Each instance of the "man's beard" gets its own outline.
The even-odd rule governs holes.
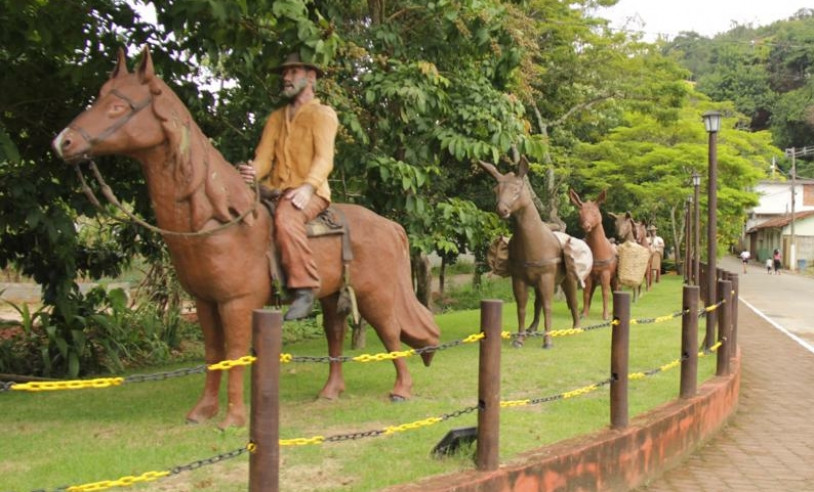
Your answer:
[[[281,92],[282,96],[289,99],[293,99],[303,91],[307,85],[307,79],[298,79],[293,81],[291,85],[284,85],[283,89]]]

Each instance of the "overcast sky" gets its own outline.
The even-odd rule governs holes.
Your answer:
[[[600,9],[599,16],[612,20],[612,27],[644,32],[646,40],[653,41],[660,35],[666,35],[672,38],[682,31],[693,31],[708,37],[731,29],[733,20],[739,24],[751,24],[756,27],[766,25],[778,20],[787,19],[803,8],[814,8],[814,0],[620,0],[617,5],[609,9]]]

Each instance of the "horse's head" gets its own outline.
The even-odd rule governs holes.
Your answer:
[[[573,189],[569,189],[569,195],[570,199],[573,204],[579,208],[579,223],[585,233],[589,233],[596,228],[602,226],[602,218],[599,206],[605,201],[606,195],[605,189],[598,195],[596,201],[582,201],[577,193]]]
[[[609,213],[609,216],[613,218],[615,222],[615,230],[617,238],[621,241],[636,240],[636,224],[630,212],[622,214]]]
[[[515,212],[528,204],[530,200],[530,196],[525,183],[524,178],[528,171],[528,163],[525,159],[521,159],[518,171],[516,174],[512,172],[505,174],[501,174],[494,165],[483,161],[479,161],[480,166],[496,179],[497,183],[495,188],[496,200],[496,209],[499,216],[503,219],[507,219]]]
[[[131,155],[158,145],[166,138],[162,129],[161,122],[152,109],[153,98],[162,92],[162,84],[155,74],[149,50],[145,47],[140,65],[133,74],[128,71],[123,50],[119,50],[117,63],[108,81],[103,85],[95,102],[86,110],[75,118],[54,140],[52,144],[58,155],[68,162],[75,162],[88,159],[94,156],[114,154]]]

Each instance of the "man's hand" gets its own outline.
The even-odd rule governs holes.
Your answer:
[[[256,172],[255,168],[251,165],[251,161],[248,163],[237,164],[237,168],[242,178],[249,184],[254,184],[256,177]]]
[[[290,189],[285,193],[284,198],[292,201],[292,203],[297,209],[302,210],[307,205],[314,194],[315,190],[312,185],[306,183],[296,188]]]

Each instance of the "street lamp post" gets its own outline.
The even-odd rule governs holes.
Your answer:
[[[692,181],[694,189],[694,200],[693,198],[694,210],[693,214],[694,220],[694,240],[693,273],[694,283],[691,285],[700,285],[700,216],[699,193],[699,188],[701,180],[701,176],[697,171],[693,171],[692,177]]]
[[[707,226],[708,238],[707,271],[707,305],[713,305],[717,299],[716,291],[717,273],[716,259],[717,255],[717,134],[720,129],[721,119],[721,113],[717,111],[708,111],[703,114],[705,128],[708,133],[708,161],[709,165],[708,176],[708,222]],[[715,328],[717,320],[716,309],[707,313],[706,322],[706,328],[705,349],[709,350],[715,344]]]
[[[685,216],[685,250],[683,267],[684,281],[686,285],[693,285],[692,274],[692,243],[692,235],[693,227],[692,223],[693,219],[692,210],[692,197],[687,197],[686,201]]]

